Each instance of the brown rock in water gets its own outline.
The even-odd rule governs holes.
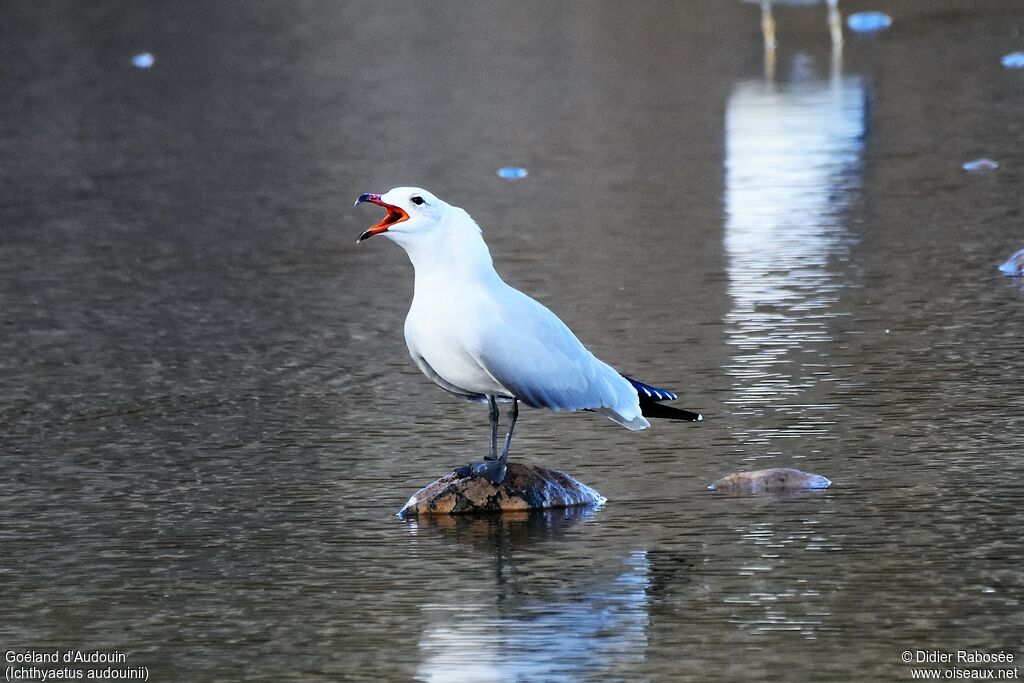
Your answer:
[[[778,493],[824,489],[829,487],[832,482],[823,476],[790,468],[773,468],[761,470],[732,473],[709,485],[708,489],[722,493],[741,493],[745,494]]]
[[[561,472],[534,465],[513,462],[508,465],[506,480],[496,487],[483,477],[465,477],[453,472],[426,486],[414,494],[398,514],[402,516],[453,514],[487,512],[523,511],[603,504],[606,499],[592,488]]]

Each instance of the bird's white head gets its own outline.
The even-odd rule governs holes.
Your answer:
[[[357,244],[376,235],[383,235],[404,246],[411,240],[415,240],[436,230],[452,207],[424,189],[413,187],[397,187],[382,195],[369,193],[361,195],[356,201],[356,205],[365,202],[373,203],[385,208],[387,212],[383,219],[362,233],[357,240]]]
[[[387,212],[384,218],[358,236],[357,244],[376,235],[382,235],[397,243],[407,252],[419,276],[428,273],[438,273],[450,278],[456,273],[485,277],[496,277],[489,252],[476,223],[463,209],[448,204],[426,190],[413,187],[398,187],[382,195],[362,194],[355,203],[369,202],[384,207]]]

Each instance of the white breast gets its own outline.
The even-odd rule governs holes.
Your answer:
[[[472,312],[473,302],[466,292],[451,291],[446,293],[433,292],[431,296],[416,296],[405,322],[405,337],[410,354],[423,373],[444,389],[461,396],[473,398],[483,395],[510,396],[509,392],[484,370],[476,359],[479,335],[473,322],[481,319]]]

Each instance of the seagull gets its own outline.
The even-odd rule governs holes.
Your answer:
[[[506,478],[508,455],[520,404],[557,411],[589,411],[601,414],[632,431],[649,428],[648,417],[701,421],[701,414],[661,404],[678,398],[675,393],[646,384],[621,374],[592,354],[554,313],[537,301],[504,282],[495,270],[479,226],[464,209],[450,205],[420,187],[397,187],[384,194],[362,194],[354,205],[366,202],[385,208],[386,216],[359,236],[357,244],[380,234],[406,250],[415,271],[414,296],[403,328],[411,359],[430,380],[458,398],[488,404],[491,440],[489,456],[457,470],[462,476],[480,476],[499,486]],[[499,402],[511,404],[503,450],[498,454]]]

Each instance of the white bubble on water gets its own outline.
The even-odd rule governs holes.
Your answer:
[[[1014,253],[1009,259],[999,266],[1000,271],[1007,275],[1015,277],[1024,275],[1024,248]]]
[[[884,13],[876,11],[852,13],[847,19],[847,25],[851,31],[859,33],[869,33],[878,32],[889,28],[892,23],[892,18],[888,15]]]
[[[514,180],[521,179],[527,177],[528,173],[526,168],[515,166],[509,166],[498,169],[497,174],[500,177],[505,179]]]
[[[962,168],[969,172],[980,172],[991,171],[999,168],[999,163],[989,158],[980,158],[962,163]]]
[[[1024,52],[1012,52],[1003,56],[1001,60],[1003,67],[1008,68],[1024,68]]]

